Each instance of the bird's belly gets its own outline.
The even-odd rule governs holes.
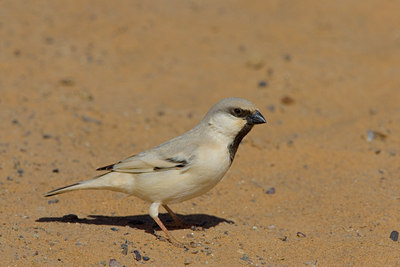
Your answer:
[[[226,153],[215,153],[211,150],[208,150],[207,153],[200,153],[201,157],[186,171],[176,170],[172,170],[161,172],[141,174],[135,177],[135,185],[132,194],[149,202],[159,202],[165,204],[175,203],[184,201],[201,195],[213,188],[224,176],[230,165],[230,161],[228,152],[226,149]]]

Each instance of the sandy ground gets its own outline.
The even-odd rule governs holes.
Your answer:
[[[392,231],[400,231],[400,21],[398,1],[95,1],[10,1],[0,2],[0,266],[63,266],[202,265],[220,266],[225,265],[400,265],[400,245]],[[171,207],[187,222],[204,226],[204,230],[173,229],[172,234],[181,240],[200,242],[200,246],[186,250],[157,239],[153,232],[163,235],[147,214],[149,205],[140,199],[106,191],[75,192],[50,198],[41,195],[48,190],[90,178],[98,174],[95,169],[156,145],[192,128],[215,102],[229,96],[240,96],[254,101],[269,123],[255,127],[241,145],[234,163],[223,181],[205,195]],[[172,221],[161,209],[163,221]]]

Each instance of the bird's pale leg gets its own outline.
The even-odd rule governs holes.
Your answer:
[[[152,203],[149,209],[149,213],[150,215],[155,221],[162,230],[166,235],[169,241],[173,244],[180,246],[182,246],[182,243],[180,242],[172,236],[159,218],[158,215],[159,212],[158,211],[160,204],[161,203]]]
[[[163,204],[162,206],[163,206],[166,211],[167,211],[174,221],[176,225],[180,226],[181,227],[186,227],[189,225],[187,224],[180,219],[179,216],[176,215],[167,205]]]

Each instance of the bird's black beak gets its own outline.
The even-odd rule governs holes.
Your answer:
[[[262,114],[257,110],[255,112],[247,117],[247,123],[251,125],[257,124],[261,124],[266,123],[266,121]]]

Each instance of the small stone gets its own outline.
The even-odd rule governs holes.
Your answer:
[[[136,261],[140,261],[142,258],[142,257],[139,251],[138,250],[134,250],[133,253],[136,260]]]
[[[122,265],[115,259],[110,259],[109,263],[109,267],[118,267]]]
[[[288,96],[285,96],[281,98],[281,103],[284,105],[291,105],[295,103],[295,101],[292,97]]]
[[[42,137],[44,139],[48,139],[52,138],[52,135],[48,134],[43,134]]]
[[[269,188],[267,191],[266,189],[266,194],[275,194],[275,192],[276,192],[274,187]]]
[[[57,169],[53,169],[52,172],[55,173],[59,173],[59,169],[55,168]]]
[[[290,62],[292,59],[292,58],[291,54],[288,53],[284,55],[284,59],[286,62]]]
[[[128,253],[128,245],[126,244],[121,244],[122,252],[123,255],[127,255]]]
[[[307,236],[305,234],[301,232],[297,232],[297,237],[300,237],[303,238]]]
[[[241,258],[240,259],[244,261],[250,261],[250,259],[248,255],[247,254],[243,254]]]
[[[77,246],[82,246],[83,244],[79,241],[78,241],[74,244]]]
[[[263,87],[267,87],[268,86],[268,82],[266,81],[262,81],[264,80],[258,82],[258,87],[263,88]]]
[[[8,176],[7,179],[8,181],[12,181],[14,179],[10,176]]]
[[[399,232],[397,231],[392,231],[390,235],[390,239],[395,242],[398,241],[399,236]]]
[[[147,256],[143,256],[142,258],[144,261],[148,261],[151,259]]]
[[[184,265],[188,265],[192,263],[192,260],[189,258],[185,258],[184,263]]]
[[[120,229],[118,229],[114,227],[113,227],[109,229],[113,230],[112,231],[116,232]]]
[[[275,111],[275,106],[273,105],[269,105],[267,108],[271,113]]]
[[[51,199],[53,200],[49,200],[48,203],[49,204],[55,204],[59,202],[59,200],[57,199]]]
[[[63,86],[74,86],[75,84],[75,82],[70,78],[65,78],[60,80],[60,84]]]
[[[24,170],[22,169],[18,169],[17,171],[20,177],[22,177],[24,172]]]
[[[387,135],[378,131],[376,131],[368,130],[367,133],[367,139],[366,137],[367,142],[371,142],[375,139],[377,139],[381,141],[385,141],[387,137]]]
[[[103,122],[94,118],[89,117],[85,115],[84,116],[83,114],[82,119],[84,122],[89,122],[94,123],[98,125],[101,125],[102,123]]]
[[[101,261],[100,264],[104,266],[108,265],[107,264],[107,262],[105,261]]]
[[[193,238],[194,237],[194,233],[188,233],[186,236],[189,238]]]

